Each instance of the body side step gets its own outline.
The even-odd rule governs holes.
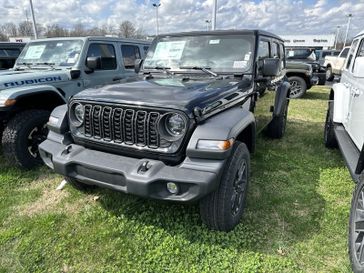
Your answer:
[[[340,149],[343,156],[345,160],[350,173],[352,177],[356,183],[359,181],[359,175],[355,173],[357,166],[360,154],[360,152],[353,142],[343,126],[341,125],[336,124],[334,129],[336,138]]]

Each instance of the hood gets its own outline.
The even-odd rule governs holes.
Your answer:
[[[289,69],[293,69],[308,70],[308,72],[311,68],[311,65],[307,63],[302,62],[288,61],[290,62],[286,62],[286,68]]]
[[[55,82],[67,81],[70,80],[70,72],[63,70],[27,70],[21,71],[11,70],[7,70],[0,73],[0,90],[11,88],[18,87],[33,85],[37,85],[52,84]]]
[[[203,108],[219,99],[223,98],[240,89],[248,89],[251,84],[251,80],[239,81],[235,79],[209,79],[191,80],[185,81],[181,78],[174,77],[172,78],[146,80],[137,80],[133,82],[118,84],[107,85],[100,88],[94,88],[85,90],[74,96],[75,99],[122,104],[126,104],[142,106],[160,107],[164,108],[179,109],[191,113],[195,107]]]

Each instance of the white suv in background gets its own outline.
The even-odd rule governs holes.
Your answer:
[[[353,271],[355,272],[364,272],[364,145],[364,46],[364,31],[355,37],[348,53],[348,56],[344,64],[340,83],[334,84],[330,93],[330,97],[325,126],[325,145],[330,148],[339,147],[345,160],[353,180],[357,183],[353,196],[351,207],[349,226],[349,253]]]

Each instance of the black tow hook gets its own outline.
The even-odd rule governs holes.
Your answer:
[[[69,145],[63,150],[62,155],[64,156],[70,154],[72,150],[72,145]]]
[[[152,164],[148,161],[144,161],[140,166],[138,170],[138,173],[142,172],[143,173],[147,172],[152,166]]]

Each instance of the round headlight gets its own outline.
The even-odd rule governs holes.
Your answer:
[[[79,104],[76,104],[74,108],[74,114],[76,119],[81,123],[83,122],[84,118],[84,109],[83,105]]]
[[[179,114],[169,114],[171,115],[167,116],[165,123],[166,129],[169,134],[173,136],[179,136],[183,134],[184,134],[186,127],[186,122],[184,118]]]

